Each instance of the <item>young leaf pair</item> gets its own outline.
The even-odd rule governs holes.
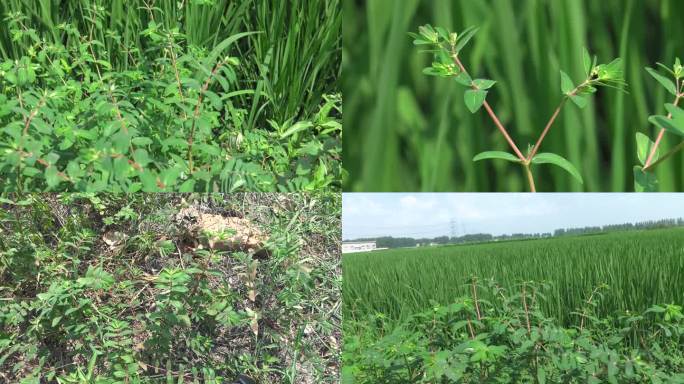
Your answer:
[[[622,60],[618,58],[607,64],[597,64],[597,57],[592,58],[586,49],[583,52],[583,63],[585,79],[577,86],[566,72],[560,71],[560,87],[563,94],[563,98],[534,145],[530,145],[527,153],[523,154],[486,100],[489,91],[497,82],[487,79],[472,79],[459,57],[461,51],[478,30],[474,28],[469,28],[459,34],[450,32],[440,27],[426,25],[419,28],[419,34],[411,33],[415,45],[428,47],[426,52],[434,54],[435,59],[430,67],[426,68],[423,72],[428,75],[454,79],[458,83],[470,88],[464,94],[465,105],[472,114],[484,107],[486,111],[515,154],[499,151],[486,151],[475,156],[473,162],[488,159],[500,159],[520,164],[525,171],[530,191],[536,192],[534,177],[531,169],[533,165],[544,164],[556,165],[571,174],[578,182],[583,183],[582,175],[573,164],[558,154],[538,152],[545,138],[566,102],[570,100],[581,109],[588,105],[587,97],[597,91],[597,87],[602,86],[622,90],[627,86],[623,79]]]

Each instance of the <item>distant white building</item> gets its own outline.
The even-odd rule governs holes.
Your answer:
[[[377,249],[375,241],[364,241],[362,242],[342,242],[342,253],[365,252],[373,251]]]

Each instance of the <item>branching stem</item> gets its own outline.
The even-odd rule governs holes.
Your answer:
[[[526,324],[528,336],[532,335],[531,334],[531,328],[529,316],[529,312],[526,300],[526,285],[527,284],[523,283],[522,288],[522,297],[525,314],[526,320]]]
[[[473,276],[472,281],[472,289],[474,302],[478,321],[482,319],[478,301],[477,290],[476,280]]]
[[[568,94],[564,96],[560,103],[547,123],[535,145],[529,154],[527,158],[528,161],[531,161],[537,153],[540,148],[542,143],[550,129],[552,127],[568,99],[577,94],[583,88],[592,84],[592,80],[587,79]]]
[[[542,143],[550,129],[559,115],[568,98],[564,97],[547,123],[545,127],[532,150],[528,155],[527,160],[530,161],[537,153]]]
[[[535,145],[529,153],[528,156],[524,156],[487,101],[483,101],[483,106],[520,161],[525,171],[529,186],[531,192],[536,192],[536,188],[530,165],[532,160],[540,148],[542,143],[550,129],[552,127],[564,106],[569,98],[577,94],[583,88],[592,84],[592,79],[587,79],[568,94],[566,94],[547,123]],[[453,53],[452,58],[461,71],[470,77],[465,67],[460,60],[457,53]],[[479,89],[473,83],[472,89]]]
[[[513,140],[506,129],[501,122],[492,109],[486,100],[482,103],[485,109],[493,121],[515,153],[521,161],[527,160]],[[457,65],[459,66],[460,70],[466,74],[468,74],[466,69],[458,57],[455,53],[452,57]],[[474,90],[478,88],[473,85]]]
[[[661,143],[664,136],[665,130],[664,128],[661,128],[655,142],[645,163],[643,170],[645,171],[651,168],[656,164],[660,162],[653,163],[653,160],[658,150],[658,148]],[[674,104],[675,108],[679,103],[684,94],[678,89],[678,93],[673,104]],[[667,118],[670,119],[672,118],[672,114],[668,114]],[[674,153],[668,153],[668,157],[672,155]]]

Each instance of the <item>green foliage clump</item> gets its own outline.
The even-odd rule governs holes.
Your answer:
[[[671,69],[661,63],[657,64],[667,72],[670,77],[663,76],[653,68],[646,68],[649,74],[670,94],[675,97],[673,103],[668,103],[664,106],[668,114],[667,116],[659,115],[649,116],[649,122],[660,129],[655,142],[646,135],[640,132],[636,133],[637,156],[641,165],[634,168],[635,191],[640,192],[654,192],[658,190],[658,179],[654,172],[654,168],[684,148],[684,140],[661,156],[660,146],[666,132],[680,137],[684,136],[684,111],[678,105],[684,96],[684,69],[678,57]]]
[[[340,206],[340,194],[319,193],[315,194],[246,194],[216,195],[137,194],[133,195],[47,194],[0,200],[0,382],[27,383],[47,382],[72,383],[244,383],[263,382],[298,383],[303,381],[334,383],[338,378],[339,314],[339,255],[337,250]],[[268,233],[267,256],[195,246],[183,222],[176,218],[178,209],[190,205],[215,214],[248,216]]]
[[[0,6],[5,21],[0,29],[0,165],[1,192],[33,191],[138,192],[181,191],[231,192],[241,190],[268,191],[310,190],[341,187],[341,99],[336,89],[340,14],[336,0],[309,3],[297,2],[290,8],[279,2],[264,0],[244,1],[239,6],[223,0],[177,2],[115,1],[105,7],[92,0],[61,6],[42,0],[40,13],[16,0]]]
[[[464,101],[467,109],[474,114],[484,106],[487,112],[515,154],[499,151],[487,151],[474,156],[473,161],[492,159],[506,160],[520,165],[524,168],[531,192],[536,192],[536,187],[531,165],[546,164],[555,165],[565,170],[582,184],[584,180],[575,166],[565,158],[554,153],[538,153],[539,149],[547,134],[568,99],[580,108],[585,108],[588,104],[587,96],[596,92],[598,86],[606,86],[621,90],[627,85],[623,79],[623,68],[622,59],[616,59],[607,64],[597,64],[597,57],[591,57],[585,48],[582,57],[585,79],[576,86],[573,81],[564,71],[560,70],[560,87],[563,94],[563,98],[534,145],[530,145],[527,153],[523,154],[486,100],[488,93],[497,82],[489,79],[472,79],[459,57],[461,52],[478,30],[471,27],[460,33],[454,33],[440,27],[433,27],[429,24],[419,28],[419,34],[410,33],[414,40],[414,45],[428,47],[427,52],[432,53],[435,59],[431,67],[425,68],[423,72],[428,75],[454,79],[458,83],[469,88],[464,94]]]
[[[576,326],[564,327],[554,318],[545,316],[539,305],[546,299],[544,285],[526,281],[510,289],[501,288],[494,280],[487,280],[483,286],[474,276],[469,283],[472,294],[447,305],[434,304],[431,309],[414,315],[400,324],[388,324],[382,314],[377,314],[345,323],[345,349],[343,353],[343,383],[537,383],[641,383],[645,382],[684,383],[684,316],[680,305],[656,305],[641,313],[627,312],[606,317],[598,317],[595,312],[605,286],[596,287],[573,314],[578,320]],[[487,291],[493,299],[488,301],[477,297]],[[643,327],[644,321],[651,325]]]

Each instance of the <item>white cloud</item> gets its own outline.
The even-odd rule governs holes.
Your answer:
[[[347,238],[386,235],[426,234],[442,235],[450,233],[452,220],[456,222],[458,229],[467,233],[486,232],[495,234],[519,232],[545,232],[564,227],[621,223],[656,218],[684,217],[684,194],[633,195],[627,194],[526,194],[507,193],[503,194],[485,193],[413,193],[409,194],[391,193],[345,193],[343,199],[343,235]]]

